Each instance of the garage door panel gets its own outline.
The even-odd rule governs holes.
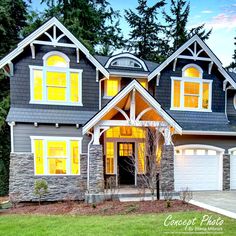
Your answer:
[[[175,191],[179,191],[187,187],[192,190],[220,190],[219,180],[220,165],[219,163],[220,159],[219,155],[211,156],[213,155],[203,155],[205,156],[197,155],[175,155]]]

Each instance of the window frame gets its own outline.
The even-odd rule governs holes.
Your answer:
[[[110,99],[114,97],[120,92],[121,84],[121,78],[111,78],[109,79],[108,79],[104,81],[104,94],[103,98],[106,99]],[[117,80],[118,82],[118,93],[116,95],[112,96],[108,96],[107,93],[107,81],[110,80]]]
[[[81,174],[81,159],[80,157],[82,153],[82,143],[83,137],[76,137],[48,136],[30,136],[31,142],[31,151],[34,155],[34,176],[80,176]],[[67,154],[65,158],[67,161],[67,170],[69,170],[69,173],[67,174],[49,174],[48,162],[47,147],[47,142],[49,141],[66,141],[66,150]],[[35,149],[34,140],[43,140],[43,155],[44,155],[43,159],[44,163],[44,174],[36,174],[36,166]],[[78,152],[79,163],[78,174],[71,174],[71,168],[70,170],[71,165],[70,146],[70,141],[78,141],[79,143],[79,154]]]
[[[206,79],[202,78],[203,72],[203,71],[200,66],[193,64],[188,64],[182,68],[182,77],[178,77],[172,76],[171,79],[171,110],[193,111],[208,112],[212,112],[212,85],[213,81],[211,80]],[[184,107],[184,99],[185,95],[184,90],[184,86],[185,82],[187,82],[198,83],[200,88],[199,92],[198,103],[198,108],[194,108]],[[176,81],[180,81],[180,107],[174,107],[174,82]],[[209,94],[208,109],[206,109],[202,108],[203,90],[203,84],[206,83],[209,85]],[[191,67],[193,67],[200,71],[200,76],[199,78],[191,77],[184,77],[184,71]]]
[[[29,65],[30,73],[30,104],[35,104],[56,105],[77,106],[83,106],[82,99],[82,76],[83,70],[81,69],[74,69],[70,68],[70,61],[68,57],[64,54],[60,52],[53,51],[48,53],[43,56],[43,66]],[[66,73],[66,101],[49,101],[47,97],[47,81],[46,73],[48,72],[62,72]],[[41,70],[42,72],[42,100],[38,101],[34,99],[34,70]],[[71,102],[70,99],[71,92],[70,85],[70,73],[78,73],[79,79],[78,87],[79,97],[79,102]],[[68,66],[64,67],[46,66],[47,61],[48,57],[52,56],[55,55],[62,57],[66,60]]]

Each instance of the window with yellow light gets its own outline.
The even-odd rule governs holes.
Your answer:
[[[79,154],[80,156],[79,145],[79,140],[50,140],[34,139],[34,147],[35,167],[35,171],[36,175],[42,175],[46,174],[51,175],[56,175],[61,174],[63,175],[70,174],[74,175],[79,174],[80,161]]]
[[[211,83],[213,81],[206,80],[202,78],[202,71],[197,67],[187,67],[183,72],[183,76],[184,77],[180,78],[173,77],[172,80],[173,91],[172,96],[172,104],[173,108],[188,109],[205,110],[209,110],[210,108],[210,103],[211,95],[210,97]]]
[[[44,67],[34,66],[30,66],[31,70],[31,78],[33,85],[33,89],[31,98],[33,102],[48,103],[67,103],[77,105],[75,104],[81,105],[81,93],[82,89],[81,87],[82,71],[75,69],[69,69],[69,61],[65,59],[61,53],[58,56],[56,53],[45,58],[44,59]]]
[[[105,80],[105,97],[112,97],[114,96],[119,92],[120,88],[120,81],[119,79],[115,79],[111,78],[112,79]]]

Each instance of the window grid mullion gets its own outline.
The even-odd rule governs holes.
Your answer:
[[[47,153],[48,155],[47,150],[47,140],[48,139],[44,140],[43,141],[44,153],[43,151],[44,155],[44,171],[46,175],[49,174],[48,169],[48,157]]]
[[[70,102],[70,70],[68,69],[66,69],[66,102]]]
[[[198,108],[201,109],[203,108],[202,105],[203,89],[203,82],[201,82],[200,84],[199,82],[200,87],[199,96],[199,101]]]

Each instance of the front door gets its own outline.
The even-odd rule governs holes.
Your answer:
[[[120,142],[119,141],[117,151],[118,149],[118,174],[119,184],[122,185],[134,185],[135,183],[135,155],[134,148],[135,144],[134,143],[124,142]]]

